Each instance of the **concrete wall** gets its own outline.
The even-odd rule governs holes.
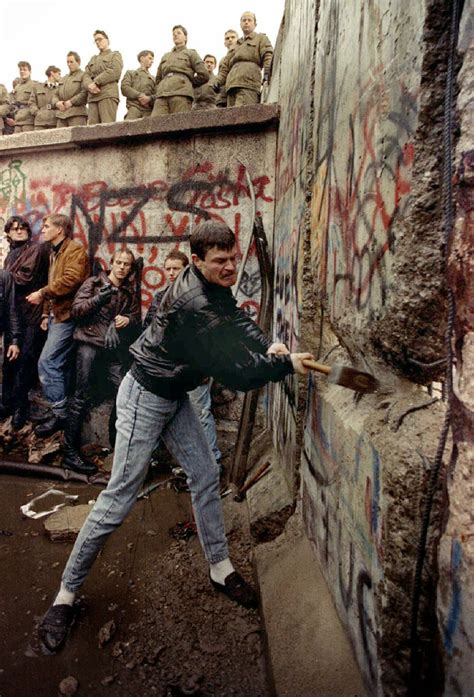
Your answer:
[[[275,332],[293,348],[312,350],[328,363],[341,362],[375,373],[382,384],[377,394],[362,397],[313,375],[307,392],[295,379],[275,389],[270,407],[275,440],[287,478],[300,485],[299,503],[308,535],[358,659],[368,694],[405,694],[410,660],[410,619],[413,579],[428,479],[446,409],[439,392],[429,395],[425,386],[441,374],[439,365],[423,367],[442,358],[446,315],[442,244],[441,151],[450,3],[434,2],[405,3],[356,1],[350,4],[333,0],[295,2],[287,1],[274,70],[281,112],[277,154],[275,222]],[[437,553],[444,503],[436,494],[424,568],[418,635],[419,640],[421,691],[427,695],[441,691],[444,680],[438,654],[441,631],[435,616]],[[303,451],[298,431],[302,415],[304,419]]]
[[[460,128],[460,136],[456,149],[456,217],[449,257],[449,278],[456,305],[455,339],[456,363],[454,378],[453,419],[453,436],[454,440],[453,463],[447,485],[446,527],[439,547],[439,566],[440,580],[438,588],[437,605],[442,641],[442,654],[446,675],[444,694],[468,697],[474,689],[474,517],[473,513],[474,487],[473,483],[474,449],[474,295],[473,288],[474,268],[474,119],[473,87],[474,81],[474,10],[472,2],[465,5],[458,46],[463,62],[458,79],[460,89],[457,103]]]
[[[166,284],[162,268],[164,256],[175,248],[189,253],[188,238],[194,225],[206,218],[224,220],[235,231],[241,251],[247,246],[252,227],[253,210],[246,175],[247,167],[254,186],[257,212],[262,215],[265,227],[269,230],[273,219],[274,181],[272,173],[275,156],[276,136],[272,126],[276,113],[275,108],[262,106],[227,121],[221,119],[218,132],[215,115],[185,115],[168,126],[170,120],[152,120],[152,125],[138,122],[128,126],[122,124],[23,134],[0,139],[0,217],[4,219],[13,214],[25,215],[31,223],[35,234],[39,236],[43,215],[52,212],[69,214],[74,222],[74,236],[88,248],[90,256],[101,266],[106,267],[114,250],[126,245],[143,258],[142,305],[145,311],[155,292]],[[252,250],[239,297],[242,306],[253,314],[259,308],[260,283],[254,250]],[[260,132],[258,122],[253,133],[242,133],[255,113],[263,114],[264,131]]]

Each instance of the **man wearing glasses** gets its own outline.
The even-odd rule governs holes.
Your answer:
[[[10,247],[3,267],[10,273],[15,286],[15,306],[19,321],[21,336],[21,352],[17,360],[11,361],[6,354],[3,364],[3,375],[2,398],[5,416],[12,412],[12,426],[16,429],[22,428],[29,415],[28,393],[37,381],[37,364],[44,340],[44,333],[40,329],[42,311],[41,307],[32,305],[26,301],[26,295],[36,290],[45,284],[47,279],[48,259],[43,245],[32,241],[32,233],[29,223],[20,216],[12,216],[7,221],[4,228]],[[9,344],[9,331],[5,336]]]

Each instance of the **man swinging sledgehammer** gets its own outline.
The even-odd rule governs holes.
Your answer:
[[[131,509],[143,484],[151,456],[160,437],[186,473],[200,542],[209,565],[210,580],[214,588],[245,607],[257,607],[257,598],[254,590],[237,572],[230,561],[219,494],[219,471],[204,433],[187,394],[209,376],[234,390],[247,391],[260,387],[270,381],[276,382],[295,372],[305,375],[308,371],[302,361],[313,357],[308,353],[290,354],[285,345],[272,342],[246,314],[238,308],[230,289],[236,281],[236,243],[234,233],[223,223],[208,221],[199,225],[191,237],[192,264],[183,271],[167,291],[148,328],[130,348],[135,362],[121,383],[117,397],[117,434],[112,472],[107,488],[102,491],[81,530],[65,568],[59,593],[40,623],[39,632],[43,644],[51,651],[57,651],[64,642],[74,617],[73,602],[95,559],[110,533],[120,526]]]

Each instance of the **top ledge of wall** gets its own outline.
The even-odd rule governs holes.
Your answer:
[[[45,150],[62,150],[112,145],[127,143],[174,138],[202,133],[234,131],[249,131],[264,130],[277,125],[279,118],[279,108],[277,104],[262,105],[206,110],[200,110],[150,118],[99,125],[34,131],[8,136],[0,137],[0,155],[4,154],[8,156]]]

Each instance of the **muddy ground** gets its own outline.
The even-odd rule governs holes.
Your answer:
[[[207,577],[207,569],[196,536],[187,541],[173,539],[168,532],[177,523],[191,520],[190,495],[162,487],[137,503],[130,517],[110,539],[87,580],[79,599],[77,619],[66,645],[58,655],[48,656],[41,652],[36,633],[37,624],[53,597],[72,543],[52,542],[45,534],[43,521],[22,517],[19,506],[52,487],[79,496],[79,503],[86,503],[97,496],[100,489],[91,485],[51,482],[35,478],[2,475],[0,491],[0,566],[2,577],[0,604],[0,697],[57,697],[61,681],[70,676],[78,682],[76,693],[79,697],[107,696],[122,697],[133,695],[177,697],[181,695],[267,697],[270,693],[267,683],[263,645],[263,632],[258,612],[238,607],[212,589]],[[251,543],[246,524],[245,504],[236,504],[230,496],[223,498],[232,559],[247,578],[251,579]]]

